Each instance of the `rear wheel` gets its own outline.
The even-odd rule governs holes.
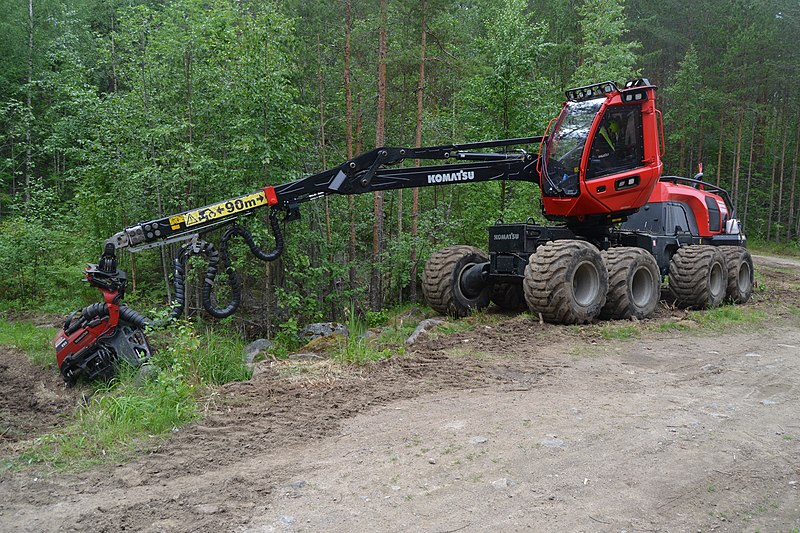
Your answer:
[[[669,268],[669,291],[679,307],[708,308],[719,306],[724,299],[727,287],[727,269],[725,265],[725,258],[717,247],[705,245],[692,245],[679,248],[672,257]]]
[[[732,302],[741,304],[747,302],[751,297],[754,284],[754,269],[751,255],[747,249],[740,247],[720,247],[724,257],[727,269],[727,283],[726,298]]]
[[[530,309],[535,313],[541,313],[543,319],[551,323],[572,324],[589,322],[597,316],[605,303],[608,286],[608,273],[598,250],[592,245],[586,242],[575,240],[560,240],[546,243],[538,248],[530,257],[523,284],[525,299]]]
[[[488,256],[478,249],[470,246],[452,246],[438,251],[432,255],[426,264],[422,276],[422,289],[426,300],[431,307],[440,313],[457,317],[463,317],[473,311],[482,309],[488,306],[490,301],[491,286],[487,285],[480,287],[470,287],[465,284],[462,279],[463,274],[473,266],[488,262]]]
[[[647,317],[654,311],[659,301],[661,278],[658,266],[653,255],[642,249],[633,247],[620,247],[601,252],[609,276],[607,300],[600,314],[601,318],[614,319],[629,319],[633,317],[640,319]]]
[[[490,299],[496,305],[502,309],[510,311],[523,311],[527,309],[527,305],[525,300],[522,283],[498,282],[493,285]]]

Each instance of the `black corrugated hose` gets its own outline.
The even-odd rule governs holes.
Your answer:
[[[198,255],[204,255],[208,264],[202,291],[202,303],[205,310],[214,317],[220,319],[232,315],[239,307],[241,303],[241,286],[236,273],[232,266],[228,251],[228,243],[233,237],[238,236],[242,237],[255,257],[263,261],[273,261],[281,255],[284,247],[284,241],[277,216],[278,211],[273,209],[270,214],[270,223],[275,239],[275,248],[269,252],[262,250],[255,242],[251,233],[246,229],[235,224],[229,227],[222,236],[219,252],[210,242],[198,240],[183,246],[174,263],[174,277],[175,301],[170,313],[170,319],[178,318],[183,314],[186,300],[185,287],[186,263],[191,256]],[[226,306],[222,307],[215,305],[212,297],[214,281],[218,272],[220,257],[225,268],[231,293],[230,301]]]

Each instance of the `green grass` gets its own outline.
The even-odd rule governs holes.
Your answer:
[[[624,323],[620,324],[616,323],[606,323],[597,327],[602,338],[606,340],[627,340],[639,337],[640,333],[640,328],[638,325],[631,323]]]
[[[478,319],[474,317],[468,317],[457,320],[449,321],[438,324],[436,327],[435,333],[443,335],[449,335],[474,331],[478,322]]]
[[[98,388],[86,406],[78,410],[72,422],[59,431],[36,439],[33,445],[11,464],[18,467],[28,464],[43,464],[56,469],[77,470],[100,463],[125,459],[133,455],[141,442],[166,433],[199,417],[195,395],[197,390],[174,370],[163,370],[153,377],[140,384],[136,384],[136,372],[129,368],[119,378],[104,386]]]
[[[698,311],[690,311],[687,315],[686,320],[674,321],[660,323],[657,327],[660,332],[703,330],[720,330],[736,326],[754,325],[763,322],[767,317],[766,313],[760,310],[736,305],[726,305],[716,308]]]
[[[793,257],[800,257],[800,244],[796,240],[786,243],[778,243],[749,238],[748,241],[748,247],[752,253]]]
[[[687,331],[693,328],[684,321],[679,322],[668,322],[659,324],[658,329],[663,332],[676,331]]]
[[[199,417],[198,400],[205,395],[208,386],[249,378],[250,372],[242,356],[243,342],[228,335],[224,330],[178,322],[165,329],[149,333],[151,345],[156,349],[147,372],[125,367],[120,369],[119,375],[109,383],[79,385],[88,391],[90,399],[62,429],[34,440],[33,444],[19,456],[6,462],[6,467],[19,468],[31,464],[45,465],[52,468],[74,470],[109,461],[118,461],[134,454],[140,446]],[[4,324],[2,331],[25,329],[18,324]],[[21,338],[30,339],[33,335],[26,333]],[[39,345],[30,341],[34,349]]]
[[[34,364],[44,367],[55,366],[56,362],[53,340],[58,330],[52,327],[41,327],[28,320],[18,321],[10,321],[0,317],[0,345],[14,347],[25,352]]]
[[[762,311],[741,306],[731,305],[727,305],[716,308],[702,311],[690,311],[689,318],[698,324],[701,328],[710,329],[723,329],[737,325],[756,324],[766,319],[766,314]]]
[[[361,365],[371,362],[386,359],[400,352],[389,348],[383,348],[367,339],[355,337],[352,336],[345,339],[333,355],[334,360],[346,363]]]

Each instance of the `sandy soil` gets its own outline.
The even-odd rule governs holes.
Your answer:
[[[265,363],[250,382],[224,386],[209,397],[204,420],[175,432],[167,441],[130,463],[105,465],[82,473],[7,472],[0,474],[0,531],[487,531],[794,531],[800,529],[800,396],[800,270],[797,263],[777,264],[756,258],[761,287],[748,307],[760,309],[770,318],[762,323],[719,331],[700,330],[680,312],[663,309],[634,341],[604,340],[596,327],[563,327],[540,324],[525,317],[492,315],[473,332],[426,338],[405,356],[365,368],[339,369],[327,363]],[[10,453],[59,422],[27,407],[36,388],[6,394],[0,409],[8,443],[0,453]],[[2,371],[18,366],[24,377],[24,362],[18,353],[1,353]],[[681,320],[690,330],[663,330],[660,325]],[[59,402],[67,412],[77,399],[67,396]]]

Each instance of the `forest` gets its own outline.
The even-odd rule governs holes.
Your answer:
[[[303,177],[377,146],[423,146],[540,135],[558,111],[566,89],[595,82],[646,77],[658,87],[666,135],[665,173],[692,177],[703,164],[705,179],[728,189],[749,239],[797,247],[800,236],[800,195],[797,172],[800,153],[800,4],[783,0],[455,0],[284,0],[26,0],[6,3],[0,27],[0,309],[32,309],[64,313],[98,299],[80,280],[86,262],[96,262],[104,240],[124,227]],[[286,248],[281,260],[266,264],[248,258],[244,248],[236,249],[236,268],[245,275],[245,312],[236,317],[238,327],[272,332],[319,319],[340,319],[351,309],[380,314],[382,308],[420,300],[419,275],[428,255],[450,244],[486,245],[486,227],[496,221],[542,220],[537,185],[512,182],[455,185],[352,196],[331,196],[303,205],[303,220],[285,224]],[[137,254],[121,254],[120,264],[129,274],[128,302],[156,305],[171,300],[171,263],[179,244]],[[244,221],[269,248],[269,231],[262,215]],[[193,268],[196,289],[189,291],[189,307],[197,310],[203,267]]]

